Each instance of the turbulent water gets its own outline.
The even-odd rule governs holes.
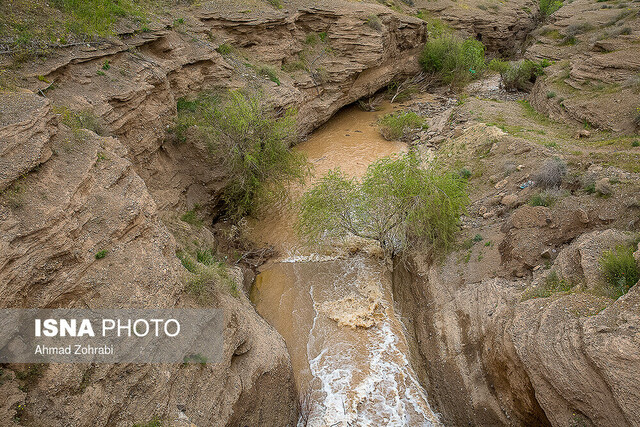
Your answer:
[[[427,397],[408,361],[408,348],[402,324],[394,311],[389,272],[377,246],[356,240],[341,248],[330,248],[321,254],[311,252],[298,244],[291,229],[296,216],[287,210],[282,210],[265,220],[253,225],[254,234],[265,243],[274,245],[282,256],[266,265],[258,276],[251,296],[257,309],[283,336],[290,352],[297,384],[304,401],[299,425],[320,426],[426,426],[439,424],[427,401]],[[391,109],[388,105],[379,113],[367,113],[352,107],[344,110],[295,149],[305,152],[315,167],[316,177],[337,166],[353,176],[361,176],[370,163],[381,157],[404,151],[408,148],[402,143],[387,142],[379,136],[375,123],[379,115]]]

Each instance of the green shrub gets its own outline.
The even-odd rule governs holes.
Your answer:
[[[290,108],[278,116],[268,107],[260,94],[251,94],[241,91],[231,91],[224,99],[208,94],[201,94],[192,104],[182,100],[173,132],[182,135],[187,141],[187,135],[206,145],[211,155],[222,161],[227,181],[223,191],[223,199],[227,215],[235,219],[255,213],[258,206],[267,201],[275,202],[286,197],[286,187],[292,181],[303,182],[309,171],[309,167],[303,155],[289,150],[289,146],[296,136],[296,112]],[[194,132],[186,132],[190,127]]]
[[[612,297],[616,299],[628,292],[628,290],[640,280],[640,271],[633,256],[634,248],[629,246],[618,246],[614,249],[605,251],[600,258],[600,263],[606,283],[609,288]]]
[[[640,147],[640,140],[634,140],[631,144],[632,147]]]
[[[563,4],[563,2],[559,0],[539,0],[539,7],[540,11],[543,16],[549,16],[560,8]]]
[[[552,91],[548,91],[546,94],[546,97],[549,99],[556,97],[556,93]]]
[[[544,67],[542,63],[529,60],[518,61],[510,63],[494,59],[489,64],[489,68],[500,73],[503,85],[506,90],[521,90],[526,91],[530,90],[537,77],[544,74]]]
[[[211,250],[197,250],[194,255],[180,250],[175,253],[181,263],[190,274],[186,280],[185,291],[194,297],[200,304],[206,304],[210,302],[213,293],[216,288],[227,291],[234,296],[239,296],[239,291],[236,282],[228,273],[226,264],[224,262],[216,261]]]
[[[282,9],[283,5],[281,0],[267,0],[271,5],[277,9]]]
[[[216,51],[222,55],[227,55],[233,52],[233,47],[231,44],[227,43],[221,43],[216,49]]]
[[[425,119],[413,112],[403,112],[399,111],[385,115],[384,117],[379,120],[380,131],[383,137],[388,140],[397,140],[407,135],[412,131],[419,129],[426,129],[427,127]]]
[[[538,193],[532,196],[529,202],[530,206],[543,206],[548,207],[552,205],[554,201],[554,197],[548,193],[544,192],[540,193]]]
[[[79,34],[94,34],[103,35],[112,34],[113,26],[119,18],[130,16],[141,17],[142,13],[138,2],[127,0],[53,0],[53,5],[71,16],[67,23],[67,27],[71,32]]]
[[[420,61],[425,71],[437,75],[443,82],[448,84],[453,83],[460,86],[479,76],[485,67],[484,57],[485,51],[483,44],[476,40],[471,38],[463,40],[448,34],[443,34],[438,37],[429,39],[425,45],[421,54]]]
[[[105,258],[108,253],[108,251],[106,250],[99,250],[95,255],[95,259],[97,259],[97,260]]]
[[[571,46],[577,44],[578,41],[576,37],[571,35],[572,36],[567,36],[561,41],[560,45],[565,46]]]
[[[467,180],[472,177],[472,173],[469,169],[465,168],[462,168],[458,173],[461,178]]]
[[[182,221],[183,221],[200,229],[203,225],[203,221],[199,218],[198,211],[199,210],[197,206],[193,209],[188,211],[180,217]]]
[[[281,83],[277,75],[277,72],[273,68],[266,66],[262,66],[258,71],[258,73],[268,78],[273,82],[280,86]]]
[[[341,238],[351,235],[376,240],[384,251],[392,257],[410,247],[428,243],[443,247],[450,246],[458,229],[460,216],[464,211],[469,199],[465,191],[465,181],[456,174],[443,172],[437,162],[431,163],[428,168],[422,168],[416,154],[410,153],[394,158],[384,158],[370,165],[361,180],[351,179],[338,169],[329,172],[301,197],[297,228],[301,235],[309,241],[315,242],[330,238]]]
[[[102,134],[102,129],[98,119],[93,112],[89,110],[73,111],[66,107],[54,107],[54,112],[60,115],[61,122],[67,126],[73,131],[74,135],[77,139],[83,139],[84,137],[81,131],[84,129],[92,131],[98,134]]]

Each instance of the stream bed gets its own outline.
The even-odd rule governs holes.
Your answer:
[[[263,265],[250,294],[257,310],[284,338],[290,353],[297,386],[302,398],[300,426],[423,426],[440,425],[409,362],[408,347],[403,326],[394,309],[389,268],[379,248],[370,242],[356,241],[314,252],[300,243],[294,234],[295,213],[286,206],[279,206],[262,220],[249,224],[254,238],[262,243],[274,246],[280,256]],[[364,174],[368,165],[379,158],[408,151],[406,143],[385,141],[380,135],[376,124],[377,118],[395,109],[389,104],[384,104],[378,112],[365,112],[354,106],[346,107],[294,149],[304,152],[314,167],[314,179],[337,167],[352,176],[358,177]],[[294,198],[305,188],[296,188],[292,190]]]

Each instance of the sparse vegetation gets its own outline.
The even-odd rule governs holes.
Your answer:
[[[410,111],[404,112],[401,111],[388,114],[383,117],[379,120],[380,131],[383,137],[388,140],[395,140],[403,138],[413,131],[427,128],[426,120],[415,113]]]
[[[623,295],[640,280],[640,271],[634,258],[632,253],[637,245],[629,246],[620,245],[611,250],[605,251],[599,259],[603,274],[608,290],[608,295],[615,299]]]
[[[162,422],[160,418],[156,416],[155,415],[152,419],[146,422],[133,424],[133,426],[131,427],[161,427],[163,426]]]
[[[66,107],[54,107],[54,112],[58,114],[62,123],[69,127],[73,132],[75,140],[84,140],[84,135],[82,131],[84,129],[92,131],[99,135],[102,134],[102,129],[98,120],[94,113],[89,110],[73,111]]]
[[[546,160],[533,176],[533,179],[537,186],[544,188],[555,188],[560,187],[567,174],[567,164],[563,160],[556,158]]]
[[[445,33],[435,38],[429,39],[423,49],[420,60],[423,67],[426,72],[435,74],[439,79],[445,83],[461,86],[473,79],[478,77],[485,67],[485,50],[482,43],[472,38],[462,40],[454,36]]]
[[[373,14],[368,16],[366,23],[366,25],[373,29],[377,31],[382,31],[383,27],[383,25],[381,19],[376,15]]]
[[[179,140],[187,141],[187,130],[191,127],[190,137],[207,146],[210,154],[221,159],[228,178],[223,194],[227,214],[236,219],[255,213],[262,202],[282,200],[286,195],[286,184],[292,181],[302,182],[309,172],[305,157],[288,149],[295,136],[295,125],[296,111],[289,109],[277,114],[267,108],[260,94],[251,94],[241,91],[232,91],[224,98],[203,94],[193,101],[181,100],[178,104],[178,118],[172,131]]]
[[[312,242],[351,235],[376,240],[385,252],[392,257],[412,246],[429,243],[446,248],[452,244],[459,224],[459,219],[469,201],[465,189],[465,182],[457,174],[443,172],[436,161],[426,169],[421,168],[417,155],[410,153],[394,158],[384,158],[370,165],[360,181],[350,178],[339,170],[330,171],[302,196],[297,227],[302,236]]]
[[[200,228],[203,226],[203,222],[198,213],[200,208],[197,204],[194,208],[188,211],[179,218],[185,222],[198,228]]]
[[[281,83],[277,75],[277,74],[276,70],[271,67],[265,66],[263,66],[259,68],[258,73],[268,78],[273,82],[280,86]]]
[[[196,299],[199,303],[204,305],[209,303],[215,288],[226,290],[234,296],[238,296],[239,292],[236,281],[228,274],[226,264],[222,261],[218,261],[210,250],[197,250],[194,254],[184,251],[177,251],[176,254],[181,263],[190,274],[186,280],[185,291]]]
[[[547,192],[541,192],[533,195],[529,201],[530,206],[543,206],[548,207],[552,205],[556,198],[551,194]]]
[[[227,43],[221,43],[216,49],[216,51],[222,55],[227,55],[233,52],[233,47],[231,44]]]
[[[24,392],[28,392],[39,380],[43,375],[48,365],[39,363],[35,364],[27,365],[24,370],[15,370],[15,376],[20,382],[19,389]]]
[[[267,0],[274,8],[278,9],[282,9],[283,5],[281,0]]]
[[[571,290],[571,284],[559,276],[556,271],[551,271],[544,280],[544,282],[536,287],[527,289],[522,296],[523,301],[535,298],[546,298],[558,293],[563,293]]]

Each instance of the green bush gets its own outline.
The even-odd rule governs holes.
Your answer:
[[[155,415],[152,419],[146,422],[133,424],[133,426],[131,427],[162,427],[162,422],[160,418],[156,416]]]
[[[194,255],[184,251],[177,251],[176,254],[181,263],[189,273],[184,290],[202,304],[206,304],[210,302],[214,291],[216,288],[228,291],[232,296],[239,296],[239,291],[236,282],[228,273],[226,263],[215,260],[213,253],[209,250],[197,250]]]
[[[549,16],[560,8],[564,3],[560,0],[539,0],[539,7],[540,11],[543,16]]]
[[[379,120],[380,131],[383,137],[388,140],[397,140],[407,135],[412,131],[418,129],[427,129],[426,120],[418,115],[414,112],[395,112],[386,115]]]
[[[106,250],[99,250],[95,255],[95,259],[97,260],[105,258],[108,253],[108,251]]]
[[[222,55],[227,55],[233,52],[233,47],[231,44],[227,43],[223,43],[219,45],[215,50]]]
[[[457,85],[462,85],[479,76],[485,67],[485,61],[484,57],[485,53],[484,45],[480,42],[471,38],[462,40],[452,35],[444,33],[439,36],[431,39],[424,46],[420,59],[421,64],[426,72],[436,74],[443,82],[448,84],[453,83]]]
[[[296,111],[289,109],[278,115],[268,108],[260,94],[251,94],[241,91],[232,91],[224,98],[203,94],[193,101],[179,101],[177,123],[172,130],[179,139],[195,138],[194,142],[200,142],[207,146],[209,153],[222,161],[227,181],[223,191],[223,199],[227,214],[234,219],[255,213],[258,206],[267,201],[274,202],[285,198],[287,184],[292,181],[303,182],[309,171],[309,167],[303,155],[289,150],[289,146],[296,136]],[[194,132],[186,132],[190,128]]]
[[[537,77],[544,74],[544,63],[527,60],[518,61],[511,63],[497,59],[493,59],[488,66],[491,69],[500,73],[503,85],[506,90],[521,90],[526,91],[530,90]]]
[[[541,192],[543,193],[538,193],[532,196],[529,202],[530,206],[541,206],[548,207],[552,205],[555,200],[553,196],[545,192]]]
[[[429,243],[446,248],[453,243],[455,234],[458,229],[460,216],[465,210],[468,200],[465,190],[465,181],[454,173],[444,173],[436,161],[423,169],[416,154],[410,153],[394,158],[384,158],[370,165],[361,180],[351,179],[338,169],[329,172],[301,197],[297,228],[302,236],[312,242],[333,238],[341,238],[350,235],[376,240],[387,255],[393,256],[411,247]]]
[[[633,256],[634,247],[628,246],[617,246],[615,249],[606,251],[601,255],[600,262],[604,278],[612,296],[616,299],[628,292],[628,290],[640,280],[640,271]]]
[[[281,83],[277,75],[277,72],[273,68],[266,66],[262,66],[258,71],[258,73],[268,78],[273,82],[280,86]]]

